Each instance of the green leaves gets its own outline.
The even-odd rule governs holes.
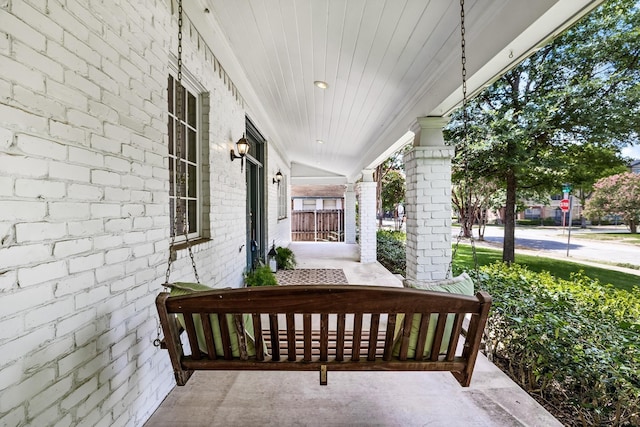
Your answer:
[[[630,143],[638,143],[637,118],[640,112],[640,13],[636,0],[611,0],[602,4],[597,10],[504,75],[467,104],[468,132],[465,138],[462,123],[463,111],[456,111],[445,134],[448,143],[456,146],[453,178],[455,183],[466,182],[473,183],[480,177],[494,178],[507,193],[505,212],[515,212],[517,199],[524,199],[523,191],[550,192],[555,193],[560,182],[572,182],[581,192],[579,197],[584,201],[594,182],[624,164],[620,149]],[[513,261],[513,218],[508,218],[504,251],[508,260]]]
[[[614,289],[577,273],[569,281],[557,279],[547,273],[533,273],[518,265],[508,267],[498,263],[482,268],[484,288],[493,296],[493,304],[487,328],[494,360],[507,366],[512,375],[524,389],[538,395],[555,406],[569,407],[571,420],[592,420],[587,425],[634,425],[640,421],[640,339],[638,332],[640,318],[640,287],[631,292]]]
[[[585,214],[592,218],[597,219],[602,216],[615,214],[623,217],[630,229],[632,234],[637,232],[637,226],[640,222],[640,175],[627,172],[600,179],[594,186],[594,191],[591,198],[587,201],[586,205]]]
[[[379,230],[377,233],[377,259],[386,269],[395,274],[405,275],[406,271],[406,254],[405,241],[406,235],[402,232]]]

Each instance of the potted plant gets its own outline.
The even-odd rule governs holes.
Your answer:
[[[277,264],[278,269],[291,270],[295,269],[297,264],[296,262],[295,255],[291,249],[283,247],[276,248],[276,253],[275,257]]]
[[[276,286],[278,285],[275,274],[271,270],[269,266],[261,264],[254,270],[246,273],[245,278],[245,283],[248,287],[267,286]]]

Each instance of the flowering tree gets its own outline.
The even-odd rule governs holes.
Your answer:
[[[629,227],[631,233],[637,233],[637,228],[640,221],[640,174],[635,174],[630,172],[626,172],[601,179],[594,184],[594,190],[591,198],[587,201],[585,209],[585,214],[592,218],[598,218],[610,214],[622,216]]]

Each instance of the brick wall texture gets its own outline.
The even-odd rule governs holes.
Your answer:
[[[175,385],[167,353],[152,346],[158,328],[154,300],[164,281],[169,240],[167,129],[167,81],[177,44],[177,20],[168,1],[0,0],[0,426],[141,426]],[[183,64],[188,74],[203,90],[203,124],[205,148],[211,160],[204,165],[203,176],[208,179],[204,228],[211,240],[193,247],[201,281],[223,286],[241,286],[246,260],[245,245],[246,183],[238,162],[229,162],[229,150],[246,129],[244,100],[186,15]],[[180,250],[170,279],[194,280],[188,255]],[[286,244],[287,226],[273,221],[275,238]],[[271,169],[286,171],[284,162]]]
[[[372,263],[377,261],[377,242],[376,191],[377,183],[369,181],[358,182],[359,194],[359,214],[360,262],[365,263]]]
[[[405,156],[406,186],[406,228],[407,232],[406,251],[406,278],[415,281],[431,281],[445,279],[451,258],[451,205],[450,160],[453,154],[453,148],[442,146],[434,147],[415,147]]]

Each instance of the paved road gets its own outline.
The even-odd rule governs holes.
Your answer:
[[[542,256],[549,256],[577,261],[582,260],[586,261],[636,265],[640,267],[640,246],[618,242],[595,240],[589,240],[587,235],[595,233],[618,232],[627,232],[626,226],[612,227],[590,227],[584,230],[574,226],[571,230],[571,236],[569,247],[569,254],[567,258],[567,250],[568,230],[561,227],[517,227],[515,234],[517,251],[521,250]],[[485,239],[488,245],[497,248],[502,248],[504,230],[502,226],[488,226],[485,231]],[[454,243],[459,232],[459,227],[454,226],[452,232]],[[393,221],[384,221],[383,225],[388,229],[393,229]],[[406,230],[403,223],[402,231]],[[479,246],[484,244],[478,241]]]
[[[625,228],[602,228],[594,227],[585,229],[572,228],[569,249],[569,255],[568,259],[585,260],[596,262],[623,263],[640,266],[640,247],[628,244],[588,239],[588,234],[606,232],[623,232]],[[522,228],[517,227],[515,233],[516,249],[524,249],[546,256],[553,256],[559,259],[567,259],[567,252],[568,230],[554,227]],[[502,246],[504,232],[503,227],[491,226],[486,228],[484,239],[488,242]],[[458,229],[453,229],[457,236]]]

